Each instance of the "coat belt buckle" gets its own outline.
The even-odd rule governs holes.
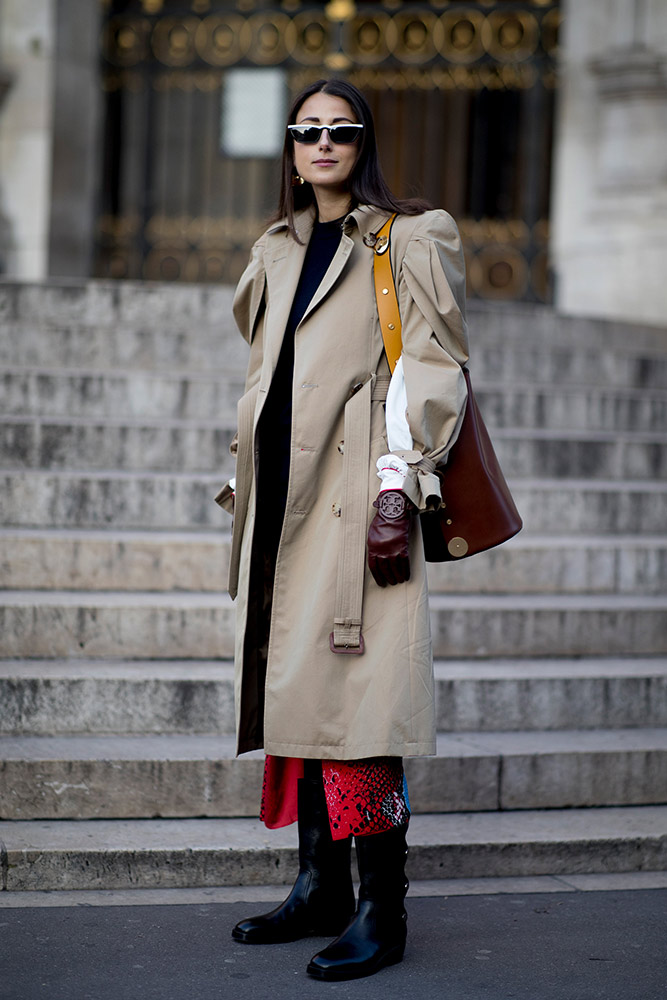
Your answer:
[[[358,647],[346,645],[340,646],[335,646],[334,641],[334,632],[332,631],[329,638],[330,645],[330,649],[334,654],[349,655],[362,655],[365,649],[363,636],[361,632],[359,637],[360,641]]]

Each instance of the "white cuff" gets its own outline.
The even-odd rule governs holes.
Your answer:
[[[236,484],[235,478],[231,478],[229,481],[229,486],[231,490],[235,492]]]
[[[393,455],[384,455],[377,461],[378,477],[381,481],[381,492],[390,489],[402,489],[404,484],[405,478],[408,472],[408,465],[404,460]]]

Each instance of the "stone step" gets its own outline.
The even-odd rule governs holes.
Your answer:
[[[222,473],[194,476],[190,474],[123,473],[119,471],[89,472],[83,475],[79,472],[28,470],[18,472],[1,469],[0,474],[0,495],[3,507],[3,521],[5,525],[30,526],[76,527],[148,528],[190,529],[212,526],[229,530],[230,517],[214,503],[214,497],[228,477]]]
[[[52,364],[53,357],[67,367],[126,367],[173,370],[175,365],[197,368],[244,369],[247,350],[234,326],[231,311],[233,288],[150,283],[89,281],[51,282],[43,284],[3,283],[0,287],[0,318],[7,336],[0,343],[0,363],[30,365]],[[471,301],[469,308],[471,341],[476,350],[474,371],[488,370],[533,378],[542,369],[545,381],[570,376],[580,384],[622,383],[630,376],[628,384],[665,386],[664,330],[650,327],[559,316],[550,308],[494,303],[491,311]]]
[[[456,563],[446,562],[427,565],[430,593],[523,593],[529,585],[531,593],[611,593],[658,594],[667,591],[667,536],[633,535],[564,536],[534,535],[522,532],[503,545]]]
[[[552,656],[556,651],[559,656],[592,656],[659,655],[667,652],[667,596],[605,595],[530,595],[433,595],[430,600],[433,649],[435,657],[479,657]]]
[[[226,476],[233,475],[233,461],[229,453],[229,447],[234,431],[229,424],[225,427],[218,421],[185,421],[161,420],[151,423],[122,419],[93,423],[81,418],[62,418],[51,420],[6,417],[0,425],[0,459],[4,466],[17,468],[99,470],[107,469],[194,472],[205,472],[218,469]]]
[[[177,319],[170,324],[160,326],[156,321],[130,324],[110,330],[105,324],[75,324],[7,321],[0,339],[0,365],[42,368],[46,366],[106,371],[115,369],[170,373],[176,370],[242,375],[247,365],[248,347],[232,325],[231,313],[230,309],[213,324],[192,329],[187,321]],[[474,386],[478,380],[524,383],[528,381],[549,382],[570,386],[601,386],[646,389],[664,389],[667,385],[667,362],[664,345],[646,348],[628,343],[626,347],[600,350],[583,341],[570,347],[534,340],[509,342],[496,337],[479,336],[473,330],[471,370]]]
[[[599,657],[580,659],[497,660],[479,661],[449,659],[435,662],[437,727],[441,732],[488,731],[538,731],[574,729],[615,729],[637,727],[663,727],[667,725],[667,658],[624,658]]]
[[[118,471],[10,470],[0,468],[0,493],[3,525],[19,527],[113,528],[117,530],[152,529],[188,530],[208,527],[229,530],[230,517],[214,503],[213,498],[228,477],[223,473],[207,474],[122,472]],[[667,503],[667,483],[645,481],[530,478],[510,480],[510,486],[524,522],[524,533],[623,534],[658,534],[664,532]]]
[[[0,655],[6,658],[193,658],[198,660],[233,656],[234,607],[227,595],[197,592],[183,593],[35,591],[5,591],[0,594]],[[430,601],[434,656],[439,657],[497,657],[566,656],[662,655],[667,652],[667,595],[470,595],[433,595]]]
[[[235,428],[220,421],[192,421],[160,420],[152,423],[122,418],[93,423],[83,418],[37,418],[5,417],[0,426],[0,458],[6,467],[20,468],[93,470],[108,469],[195,472],[216,470],[233,475],[233,463],[228,450]],[[494,432],[494,445],[505,474],[514,477],[540,476],[639,479],[667,478],[667,435],[603,432],[499,429]]]
[[[254,816],[258,814],[264,764],[261,750],[235,759],[233,738],[199,735],[144,736],[0,737],[3,782],[0,788],[0,816],[4,819],[103,819]],[[405,763],[412,811],[418,813],[658,804],[667,803],[667,728],[539,732],[440,734],[436,758],[408,758]]]
[[[77,281],[0,285],[0,316],[3,332],[0,342],[0,364],[38,366],[50,365],[107,370],[113,368],[145,370],[187,368],[197,371],[245,371],[248,348],[234,327],[231,308],[234,290],[231,286],[196,286],[150,283]]]
[[[542,477],[553,478],[586,477],[590,480],[615,478],[624,479],[667,479],[667,435],[664,430],[658,435],[648,436],[628,433],[602,432],[565,432],[546,430],[536,430],[520,432],[509,429],[496,429],[493,434],[493,444],[505,475],[509,477]]]
[[[153,734],[196,734],[217,733],[231,737],[235,729],[233,667],[230,661],[157,660],[113,661],[60,659],[56,660],[0,660],[0,733],[7,735],[37,735],[52,736],[109,734],[130,735]]]
[[[146,532],[57,529],[0,529],[0,547],[3,553],[1,586],[7,589],[120,590],[183,591],[196,590],[218,592],[226,590],[230,542],[228,534],[221,532]],[[667,536],[537,536],[521,533],[502,546],[454,564],[428,564],[429,587],[432,593],[524,593],[529,580],[531,593],[662,593],[667,587]]]
[[[133,323],[156,324],[166,327],[182,322],[195,331],[202,325],[217,328],[230,317],[233,287],[227,286],[125,280],[121,282],[102,279],[51,278],[43,282],[20,282],[3,280],[0,284],[0,318],[4,321],[27,321],[45,324],[62,323],[78,323],[115,329]],[[584,341],[600,349],[626,348],[629,342],[643,348],[664,347],[664,329],[649,325],[557,314],[550,306],[513,302],[488,302],[472,299],[466,304],[470,321],[480,337],[500,339],[504,343],[518,341],[574,346]]]
[[[473,342],[470,368],[474,387],[478,379],[485,381],[499,380],[505,384],[524,381],[550,382],[567,388],[593,386],[664,389],[667,384],[667,360],[664,348],[653,351],[616,350],[607,352],[593,349],[589,346],[558,347],[547,345],[524,343],[516,346],[507,344],[500,339],[493,343]]]
[[[225,661],[104,661],[82,660],[0,660],[0,732],[6,735],[62,736],[87,734],[202,734],[215,732],[230,737],[234,732],[233,665]],[[667,727],[667,659],[634,657],[626,659],[450,660],[435,662],[437,726],[443,732]]]
[[[296,826],[268,831],[255,819],[129,820],[0,822],[0,838],[6,846],[3,887],[11,891],[50,890],[206,887],[240,885],[292,884],[298,868]],[[667,869],[667,806],[451,814],[415,816],[410,824],[407,875],[411,880],[661,871]]]
[[[655,534],[664,532],[665,514],[667,507],[667,484],[656,482],[633,482],[625,480],[543,479],[509,479],[512,493],[523,520],[525,532],[541,534],[554,531],[560,535],[566,530],[574,534],[598,534],[602,533],[633,534]]]
[[[226,590],[230,548],[229,533],[221,531],[175,532],[105,531],[60,529],[0,529],[0,547],[2,551],[2,586],[9,589],[103,590],[198,591],[220,592]],[[641,563],[644,548],[640,544],[637,556]]]
[[[233,738],[219,735],[165,735],[38,737],[0,737],[1,782],[0,787],[0,816],[4,819],[202,817],[256,816],[259,811],[264,757],[260,750],[235,759]]]
[[[185,370],[192,372],[216,372],[240,377],[246,371],[248,347],[236,331],[224,325],[223,321],[209,328],[198,328],[195,335],[188,327],[127,326],[121,330],[110,330],[102,325],[42,326],[9,323],[0,342],[0,365],[43,367],[47,364],[104,371],[130,368],[146,372]],[[652,351],[631,347],[601,352],[588,346],[561,347],[536,343],[510,343],[492,340],[489,344],[476,336],[472,343],[473,356],[470,365],[474,386],[478,380],[524,383],[528,380],[583,387],[587,386],[664,389],[667,384],[667,361],[664,349]]]
[[[140,320],[112,329],[104,323],[77,323],[34,321],[8,322],[3,325],[3,335],[0,339],[0,365],[43,367],[48,364],[53,367],[90,369],[106,372],[131,368],[138,371],[171,373],[178,371],[243,375],[247,367],[248,346],[238,333],[231,329],[231,306],[228,319],[221,313],[221,322],[193,327],[190,321],[176,317],[170,323],[162,324],[157,319]]]
[[[176,419],[220,420],[233,423],[236,418],[236,402],[244,390],[241,375],[180,374],[128,371],[63,370],[44,368],[6,368],[0,378],[0,412],[16,417],[40,416],[46,418],[84,418],[91,421],[114,417]],[[663,432],[667,422],[667,392],[663,389],[641,389],[555,386],[551,384],[486,382],[475,378],[475,394],[489,427],[538,428],[649,432]]]
[[[466,308],[473,341],[480,341],[485,345],[494,344],[522,343],[526,345],[554,345],[575,348],[584,344],[602,354],[612,351],[626,352],[628,348],[659,352],[665,349],[665,326],[630,324],[626,321],[602,319],[584,316],[562,315],[550,307],[528,303],[487,301],[469,299]]]
[[[575,428],[581,431],[656,432],[664,434],[667,423],[667,394],[664,389],[611,389],[592,386],[572,387],[563,384],[525,385],[515,382],[509,384],[485,382],[475,378],[475,395],[487,425],[491,428],[533,428],[563,431]]]
[[[233,656],[234,608],[229,596],[197,592],[186,593],[106,592],[89,592],[47,591],[6,591],[0,593],[0,655],[7,657],[177,658],[207,659]]]
[[[128,370],[109,372],[90,370],[63,370],[44,368],[6,368],[0,377],[0,412],[15,416],[41,416],[49,418],[82,418],[94,420],[123,416],[128,418],[210,420],[222,417],[226,422],[235,419],[237,399],[243,394],[244,380],[240,375],[217,373],[170,374]],[[648,407],[628,400],[624,394],[617,402],[600,403],[600,409],[607,407],[622,412],[631,411],[650,423],[654,408],[659,412],[660,399],[646,400]]]
[[[167,282],[121,281],[86,279],[51,279],[41,282],[3,281],[0,285],[0,318],[4,323],[21,322],[51,326],[61,324],[83,325],[120,331],[132,324],[153,326],[156,332],[181,324],[196,338],[199,324],[219,327],[222,317],[230,316],[234,289],[230,286],[191,284]]]

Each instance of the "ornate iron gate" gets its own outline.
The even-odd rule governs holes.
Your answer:
[[[97,242],[96,271],[99,276],[235,282],[277,198],[278,156],[261,149],[245,155],[223,149],[223,99],[235,71],[253,68],[278,72],[260,79],[293,93],[319,76],[344,75],[364,91],[375,113],[383,168],[391,187],[401,196],[420,194],[451,212],[460,224],[467,251],[470,294],[484,298],[549,300],[547,256],[551,149],[559,9],[551,0],[406,3],[395,0],[374,3],[236,0],[103,0],[102,79],[106,94],[103,194]]]

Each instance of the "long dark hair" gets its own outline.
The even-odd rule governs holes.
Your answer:
[[[382,210],[410,215],[420,214],[432,207],[422,199],[401,200],[393,195],[384,178],[379,163],[374,124],[371,110],[366,100],[359,90],[347,81],[339,79],[320,79],[307,87],[295,98],[289,111],[287,124],[294,124],[301,107],[308,98],[317,93],[322,93],[341,98],[347,101],[353,111],[355,121],[364,125],[357,158],[348,182],[352,205],[367,204]],[[271,223],[286,217],[290,234],[300,243],[294,224],[294,215],[296,211],[314,203],[315,199],[312,186],[308,182],[294,186],[295,166],[293,140],[286,129],[282,160],[282,177],[279,204]]]

